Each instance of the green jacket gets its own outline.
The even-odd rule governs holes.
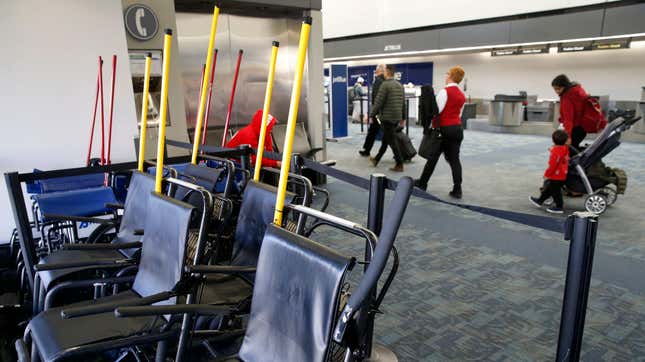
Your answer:
[[[378,92],[370,113],[370,118],[379,115],[381,121],[399,121],[405,119],[405,100],[403,87],[399,82],[394,79],[387,79],[382,82],[379,88]]]

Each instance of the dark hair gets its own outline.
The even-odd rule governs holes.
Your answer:
[[[554,87],[561,87],[565,89],[565,90],[573,86],[574,84],[565,74],[561,74],[557,76],[552,80],[551,85]]]
[[[554,144],[559,145],[564,145],[568,139],[568,134],[563,130],[557,130],[553,132],[552,137]]]
[[[396,66],[392,64],[387,64],[385,68],[386,68],[386,72],[388,72],[390,74],[394,74],[395,70],[396,70]]]

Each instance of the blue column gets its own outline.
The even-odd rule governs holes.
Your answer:
[[[348,137],[348,122],[347,118],[348,114],[348,108],[347,89],[348,85],[347,80],[347,66],[339,64],[330,64],[331,82],[331,116],[332,138]]]

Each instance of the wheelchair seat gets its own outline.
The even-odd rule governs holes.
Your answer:
[[[125,202],[123,215],[119,227],[119,231],[111,243],[116,244],[123,244],[141,240],[141,236],[136,235],[136,230],[143,230],[147,211],[147,200],[154,187],[155,180],[152,176],[134,171],[131,179],[128,193]],[[39,264],[54,264],[72,262],[89,262],[99,259],[103,260],[110,259],[116,260],[134,257],[139,248],[128,248],[130,249],[66,250],[58,250],[46,256],[40,260]],[[38,272],[38,276],[45,290],[49,290],[51,283],[61,278],[84,270],[95,269],[94,267],[78,267],[43,271]]]
[[[147,213],[145,223],[146,229],[139,268],[131,290],[107,297],[75,304],[73,308],[69,306],[50,309],[39,314],[31,320],[28,326],[33,342],[33,346],[45,362],[55,361],[77,353],[82,346],[95,345],[97,349],[106,350],[114,349],[116,345],[107,342],[133,336],[142,337],[142,334],[154,332],[154,317],[117,318],[113,312],[117,305],[125,305],[129,302],[171,291],[181,278],[184,265],[189,226],[194,207],[162,195],[154,194],[148,198],[147,208],[156,212]],[[86,307],[102,306],[108,307],[104,311],[67,319],[62,316],[66,311]],[[160,301],[156,304],[175,304],[175,298]],[[161,323],[165,323],[164,318],[157,318]]]

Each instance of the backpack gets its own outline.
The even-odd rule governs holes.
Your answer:
[[[581,121],[581,125],[586,132],[591,133],[596,133],[600,131],[606,127],[607,123],[607,119],[606,119],[599,102],[595,97],[588,96],[585,101],[582,114]]]

